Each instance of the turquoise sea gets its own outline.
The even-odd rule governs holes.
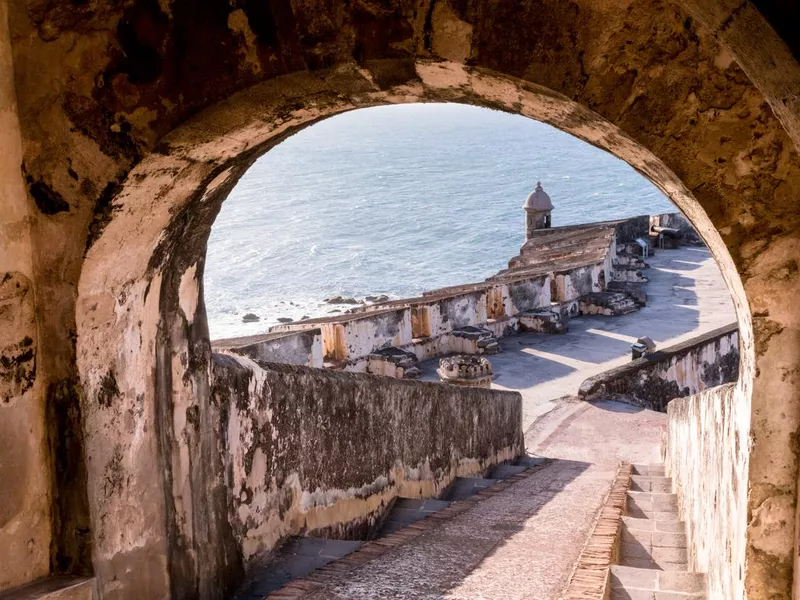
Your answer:
[[[523,202],[538,180],[553,199],[553,227],[676,210],[664,195],[623,161],[549,126],[520,116],[455,104],[415,104],[362,109],[333,117],[301,131],[258,159],[226,200],[210,234],[205,275],[205,296],[212,339],[264,332],[280,318],[321,317],[338,308],[322,302],[332,296],[363,298],[368,295],[413,296],[425,290],[481,280],[505,267],[525,239]],[[242,323],[242,315],[251,312],[261,316],[258,323]]]

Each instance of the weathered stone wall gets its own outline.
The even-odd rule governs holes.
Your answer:
[[[685,216],[678,212],[650,216],[650,226],[670,227],[676,229],[680,232],[682,241],[692,243],[701,243],[702,240],[692,225]]]
[[[37,365],[38,335],[33,284],[32,243],[30,233],[31,214],[19,166],[22,160],[22,138],[18,119],[10,34],[8,28],[8,4],[4,2],[0,7],[0,591],[48,574],[50,570],[51,520],[51,470],[47,451],[48,443],[45,414],[46,408],[42,392],[44,379],[41,364]]]
[[[202,445],[183,418],[188,409],[206,411],[210,353],[202,294],[203,255],[210,223],[232,186],[255,158],[301,127],[343,110],[394,102],[453,101],[480,104],[542,120],[617,155],[653,181],[684,212],[714,253],[734,297],[742,333],[742,393],[752,400],[753,439],[748,484],[748,510],[770,507],[774,527],[767,536],[754,521],[748,533],[747,586],[750,599],[790,597],[795,556],[784,543],[763,545],[764,537],[791,541],[795,536],[800,410],[800,314],[797,309],[800,246],[797,74],[795,19],[785,17],[793,3],[702,0],[662,1],[537,0],[505,4],[491,0],[387,3],[174,1],[109,3],[54,1],[9,2],[9,43],[1,51],[12,54],[21,143],[3,137],[10,183],[24,170],[27,204],[2,215],[3,225],[19,222],[19,210],[29,213],[33,269],[18,266],[17,251],[7,272],[19,271],[31,280],[38,335],[30,435],[12,445],[25,455],[47,423],[53,460],[35,458],[34,467],[51,464],[54,545],[69,564],[85,568],[90,549],[99,587],[107,597],[212,597],[217,558],[203,544],[200,530],[209,507],[204,490],[191,491],[192,470],[203,470]],[[4,235],[0,255],[17,243]],[[14,324],[5,339],[24,339]],[[18,539],[4,529],[2,543]],[[88,488],[91,523],[85,516]]]
[[[619,221],[615,224],[616,236],[616,242],[619,244],[633,242],[638,238],[647,239],[649,233],[650,223],[650,216],[644,215]]]
[[[260,335],[212,341],[212,349],[217,352],[225,351],[248,357],[257,361],[263,361],[302,365],[321,368],[323,364],[323,353],[322,332],[318,327],[296,331],[279,332]]]
[[[781,539],[770,535],[776,526],[771,499],[748,515],[747,501],[750,442],[750,408],[748,399],[737,385],[729,384],[708,389],[696,395],[672,400],[668,406],[668,427],[665,446],[667,475],[673,478],[673,489],[678,495],[680,515],[688,527],[690,569],[708,574],[708,599],[741,600],[745,599],[746,547],[747,524],[750,520],[763,535],[755,547],[761,551],[791,551]],[[774,597],[781,583],[777,581],[760,589],[766,597]]]
[[[598,264],[581,267],[571,270],[565,273],[556,274],[556,283],[557,297],[553,300],[560,302],[575,300],[586,294],[603,290],[600,284],[601,272],[604,281],[607,273],[606,262],[605,260]]]
[[[510,305],[506,311],[506,314],[511,314],[533,310],[537,308],[547,307],[556,299],[551,297],[551,287],[550,283],[551,279],[549,276],[545,276],[522,281],[511,282],[507,284],[507,288],[508,292],[506,297],[510,298]]]
[[[653,353],[587,379],[580,386],[579,395],[587,400],[614,397],[624,402],[666,413],[668,404],[673,398],[684,397],[726,383],[735,382],[739,375],[740,354],[738,325],[733,324],[707,333],[687,341]]]
[[[245,567],[270,550],[282,536],[304,532],[361,540],[394,497],[435,497],[457,476],[480,474],[492,464],[513,458],[522,452],[521,396],[517,393],[397,380],[385,377],[255,362],[243,357],[213,355],[212,396],[216,414],[202,434],[218,440],[228,491],[231,531]]]
[[[527,276],[508,277],[509,281],[483,282],[434,291],[419,298],[395,300],[358,308],[355,313],[300,321],[272,326],[268,335],[216,341],[214,348],[266,361],[322,367],[323,360],[337,361],[339,367],[352,372],[367,372],[370,353],[388,344],[415,353],[420,360],[462,351],[461,340],[452,335],[453,331],[468,326],[489,327],[499,337],[517,328],[519,312],[550,307],[550,275],[531,274]],[[600,264],[566,270],[561,278],[573,276],[581,289],[591,290],[603,268]],[[576,298],[580,292],[570,287]]]

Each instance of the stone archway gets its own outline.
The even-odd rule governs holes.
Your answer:
[[[84,409],[87,446],[94,449],[89,458],[89,497],[95,523],[100,524],[95,552],[103,557],[100,580],[123,577],[112,565],[125,555],[122,548],[113,544],[122,523],[139,547],[149,549],[136,561],[156,580],[186,587],[176,595],[193,595],[191,585],[209,586],[235,549],[226,543],[226,490],[211,487],[210,465],[214,465],[219,483],[223,468],[213,456],[215,440],[196,425],[211,417],[208,404],[210,350],[202,287],[205,248],[210,228],[224,198],[255,159],[294,131],[341,111],[379,104],[436,101],[466,102],[517,113],[552,124],[627,161],[659,187],[687,214],[713,250],[735,299],[743,337],[742,386],[745,399],[753,371],[752,332],[746,297],[727,249],[702,207],[671,170],[652,154],[602,117],[545,88],[450,62],[417,62],[416,75],[403,85],[378,90],[368,74],[351,64],[313,75],[290,76],[255,86],[201,113],[163,139],[157,151],[135,166],[115,201],[115,214],[88,252],[81,279],[77,309],[79,367],[87,398]],[[156,530],[127,501],[132,494],[148,506],[159,506]],[[159,548],[168,548],[172,570],[158,574]],[[108,470],[118,470],[125,483],[108,494]],[[192,547],[194,557],[177,549],[182,546]],[[117,249],[124,246],[131,250],[121,255]]]
[[[202,449],[203,439],[176,440],[173,425],[194,397],[203,398],[205,335],[199,277],[205,235],[220,201],[252,160],[280,137],[331,112],[382,102],[435,99],[473,102],[524,113],[525,105],[506,102],[528,86],[544,105],[568,99],[602,120],[582,120],[587,113],[567,111],[543,118],[595,144],[607,143],[666,191],[706,235],[724,270],[734,265],[742,284],[732,281],[745,339],[752,313],[752,360],[742,370],[742,393],[753,400],[748,505],[727,535],[747,545],[747,574],[731,560],[718,576],[740,583],[746,578],[750,598],[788,597],[791,583],[798,459],[794,441],[800,424],[796,310],[800,176],[796,151],[766,101],[781,100],[785,79],[747,77],[746,52],[762,40],[720,36],[730,53],[684,11],[667,2],[536,1],[519,5],[490,2],[398,2],[391,5],[277,2],[262,10],[225,1],[189,8],[184,2],[140,2],[102,7],[94,3],[12,3],[0,13],[0,102],[16,126],[3,129],[15,151],[2,158],[3,173],[22,173],[15,189],[0,189],[16,211],[2,222],[2,249],[13,248],[2,264],[5,272],[23,272],[35,294],[36,382],[11,403],[25,413],[35,440],[23,448],[38,475],[36,494],[50,497],[52,546],[45,532],[35,540],[35,568],[12,573],[12,586],[49,570],[85,570],[92,542],[96,569],[107,594],[191,596],[214,570],[198,571],[185,557],[195,552],[199,564],[224,564],[224,544],[214,546],[217,505],[175,504],[176,496],[197,497],[188,447]],[[470,64],[471,76],[452,68],[417,79],[417,59]],[[18,511],[13,522],[46,530],[47,506]],[[89,479],[92,539],[73,544],[76,532],[88,529],[82,480]],[[693,15],[728,2],[685,2]],[[18,548],[28,540],[2,529],[7,548]],[[795,107],[786,102],[782,120],[789,133]],[[85,431],[89,473],[85,475],[80,430]],[[51,464],[47,455],[66,449],[60,464]],[[59,416],[48,431],[42,424],[51,411]],[[141,516],[129,499],[154,509]],[[25,421],[6,420],[0,434]],[[168,573],[163,556],[177,558]],[[689,190],[698,203],[678,199]]]

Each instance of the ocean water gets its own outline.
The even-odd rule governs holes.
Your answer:
[[[279,318],[319,317],[344,308],[323,303],[332,296],[357,297],[386,294],[393,298],[411,297],[429,289],[479,281],[505,267],[524,241],[524,199],[539,180],[553,201],[553,227],[677,210],[659,190],[624,162],[563,132],[524,117],[458,104],[415,104],[362,109],[333,117],[301,131],[261,157],[245,175],[226,200],[211,232],[205,272],[205,296],[212,339],[265,332]],[[242,316],[251,311],[262,319],[256,323],[242,323]]]

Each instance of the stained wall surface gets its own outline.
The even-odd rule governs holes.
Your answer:
[[[739,376],[740,355],[738,325],[732,324],[674,346],[662,349],[621,366],[589,378],[580,385],[579,395],[589,400],[613,397],[623,402],[662,412],[667,412],[667,406],[672,399],[692,395],[722,384],[736,382]]]
[[[752,599],[790,597],[796,557],[797,439],[800,431],[800,314],[796,309],[800,247],[800,163],[795,76],[798,68],[777,2],[763,19],[760,2],[635,0],[537,0],[521,5],[490,0],[380,3],[290,2],[232,4],[226,1],[101,3],[96,2],[8,2],[8,37],[2,37],[2,99],[4,184],[26,188],[25,200],[1,216],[2,279],[17,271],[29,279],[36,326],[36,374],[24,420],[31,434],[12,443],[16,455],[30,457],[41,505],[15,502],[13,512],[40,529],[32,539],[32,560],[6,566],[4,581],[19,582],[42,570],[49,552],[51,571],[93,570],[106,597],[212,597],[216,572],[226,557],[214,553],[216,533],[193,525],[218,522],[203,490],[192,490],[191,480],[202,480],[203,457],[216,451],[193,433],[191,418],[208,416],[211,356],[202,290],[205,243],[219,206],[243,172],[261,154],[298,129],[341,110],[397,102],[453,101],[477,104],[541,119],[615,154],[649,178],[673,200],[709,244],[733,293],[740,325],[742,366],[740,373],[741,408],[753,418],[746,502],[772,524],[768,534],[752,520],[746,534],[746,570],[738,574]],[[19,344],[32,328],[27,317],[2,322],[2,344]],[[5,235],[28,216],[31,259],[25,259],[24,238]],[[3,543],[19,540],[3,528]]]
[[[0,590],[49,574],[51,533],[50,504],[51,488],[45,408],[41,398],[44,378],[41,363],[37,374],[37,356],[38,336],[33,283],[32,244],[30,232],[32,215],[29,209],[25,187],[18,167],[22,159],[22,141],[17,109],[10,35],[8,28],[8,6],[5,2],[0,7],[0,479],[0,576]]]
[[[202,435],[217,438],[228,497],[232,546],[245,567],[264,555],[284,536],[301,533],[348,539],[364,539],[395,497],[437,497],[455,477],[482,475],[491,465],[514,458],[522,452],[521,397],[518,393],[410,381],[280,364],[256,363],[244,357],[213,355],[212,400],[217,411]],[[236,564],[225,568],[236,575]]]
[[[745,599],[745,582],[748,514],[746,481],[748,470],[750,423],[746,400],[735,384],[726,385],[708,389],[696,395],[672,400],[668,406],[668,427],[665,447],[667,475],[673,479],[673,491],[678,494],[680,517],[686,522],[690,549],[690,569],[708,574],[708,598]],[[784,542],[768,534],[777,525],[771,520],[772,500],[752,513],[752,518],[759,531],[765,534],[757,543],[757,548],[772,552],[788,549],[771,546]],[[764,594],[780,594],[780,581],[761,588]]]

